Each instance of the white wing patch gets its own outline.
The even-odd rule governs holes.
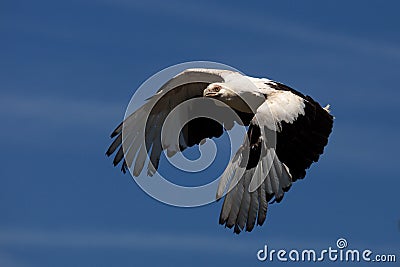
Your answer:
[[[270,129],[276,131],[280,131],[282,122],[293,123],[297,119],[299,115],[304,115],[305,113],[304,109],[305,107],[304,99],[294,94],[289,91],[283,91],[272,89],[268,92],[265,103],[260,106],[257,110],[256,117],[260,124],[266,126]]]

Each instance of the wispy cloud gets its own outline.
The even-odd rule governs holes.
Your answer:
[[[116,0],[117,1],[103,0],[98,0],[98,4],[124,8],[129,8],[146,12],[152,16],[156,16],[176,18],[198,23],[215,28],[223,27],[229,29],[235,29],[238,33],[238,37],[242,33],[252,34],[251,39],[257,42],[259,37],[267,35],[280,36],[292,39],[294,42],[299,41],[320,45],[327,47],[346,49],[352,52],[366,54],[371,57],[376,56],[380,57],[383,56],[392,59],[400,60],[400,44],[377,38],[369,38],[336,32],[332,30],[319,29],[314,27],[287,20],[283,20],[272,13],[257,13],[257,10],[249,9],[244,11],[229,5],[212,2],[205,3],[201,2],[172,0],[173,1],[160,1],[156,0],[142,1]],[[50,36],[61,39],[74,39],[79,38],[80,42],[90,43],[97,39],[93,37],[93,30],[88,30],[81,33],[70,31],[62,31],[55,25],[42,23],[35,21],[25,21],[1,27],[6,28],[12,27],[17,30],[24,30]],[[111,41],[112,37],[110,40],[104,39],[103,42]],[[95,4],[92,0],[89,4]]]
[[[0,252],[0,266],[11,267],[23,267],[30,266],[13,256],[8,253]]]
[[[11,120],[25,118],[39,121],[43,120],[57,126],[61,124],[66,125],[76,124],[85,125],[89,127],[104,124],[104,121],[110,121],[118,117],[122,117],[125,107],[119,104],[111,103],[104,101],[96,101],[85,99],[74,99],[69,97],[40,95],[18,95],[10,93],[0,95],[0,115]]]
[[[318,29],[274,17],[271,13],[261,16],[253,11],[244,12],[229,6],[214,3],[200,4],[202,2],[174,1],[148,1],[144,2],[120,0],[116,1],[102,0],[103,3],[144,10],[151,13],[161,13],[165,16],[178,17],[197,21],[208,26],[233,28],[238,30],[238,32],[245,32],[261,36],[270,34],[287,37],[300,41],[332,47],[344,48],[357,53],[366,53],[370,55],[386,56],[392,58],[400,59],[400,44],[397,44],[383,40],[375,39],[368,39],[346,34]],[[257,41],[257,39],[252,40]]]
[[[115,249],[140,250],[151,250],[157,248],[168,250],[191,251],[197,251],[213,253],[234,253],[251,249],[251,244],[247,242],[239,242],[232,244],[227,237],[225,238],[187,233],[144,232],[121,232],[117,233],[113,232],[76,231],[25,230],[19,229],[8,229],[6,230],[0,230],[0,245],[12,247],[15,246],[31,246],[45,248],[54,247],[83,248],[100,249],[98,248]]]

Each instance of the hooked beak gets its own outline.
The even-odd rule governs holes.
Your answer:
[[[215,97],[221,94],[217,93],[219,92],[215,92],[205,91],[203,94],[203,96],[208,97]]]

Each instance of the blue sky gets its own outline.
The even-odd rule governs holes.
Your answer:
[[[398,123],[400,96],[398,77],[400,66],[399,2],[393,1],[333,1],[283,1],[243,2],[151,1],[139,2],[122,0],[74,1],[15,1],[0,3],[0,117],[2,124],[0,135],[1,154],[0,183],[0,266],[169,266],[274,265],[257,261],[256,252],[266,244],[273,248],[323,248],[334,245],[338,237],[345,237],[352,248],[368,248],[378,253],[399,253],[400,245],[399,176],[398,172],[400,127]],[[126,175],[113,168],[110,160],[104,154],[109,142],[109,133],[118,124],[135,89],[150,76],[168,66],[192,60],[210,60],[230,65],[252,76],[268,77],[283,82],[313,97],[323,104],[330,103],[336,119],[330,142],[321,160],[310,169],[306,178],[296,183],[280,204],[271,205],[265,226],[237,236],[217,224],[221,202],[198,208],[186,209],[167,206],[149,197]]]

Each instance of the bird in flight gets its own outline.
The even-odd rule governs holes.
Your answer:
[[[233,227],[235,234],[245,230],[250,232],[256,225],[262,225],[266,218],[268,204],[281,201],[284,195],[296,180],[304,178],[307,170],[313,162],[317,162],[326,145],[333,126],[333,117],[330,113],[329,106],[323,107],[312,98],[297,91],[281,83],[264,78],[256,78],[244,75],[236,71],[217,69],[196,68],[185,70],[168,81],[143,105],[126,118],[110,135],[114,140],[105,155],[110,156],[115,153],[113,163],[116,167],[120,162],[123,173],[130,169],[133,176],[140,176],[148,157],[147,175],[152,176],[158,169],[161,154],[164,150],[168,158],[194,145],[200,145],[208,138],[217,138],[237,124],[247,128],[247,133],[243,142],[221,176],[216,194],[216,201],[224,197],[219,222],[229,228]],[[195,105],[180,109],[163,129],[163,125],[169,114],[183,103],[190,100],[202,101],[211,117],[197,117],[190,120],[190,112],[194,112]],[[177,134],[173,132],[180,128]]]

